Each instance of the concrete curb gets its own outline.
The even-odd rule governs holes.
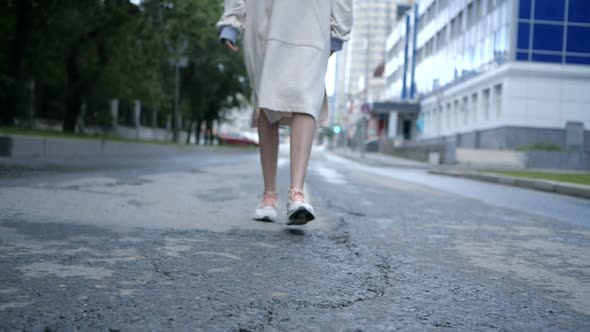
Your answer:
[[[429,173],[433,174],[460,177],[477,180],[501,184],[542,191],[550,192],[583,198],[590,199],[590,186],[564,183],[556,181],[536,179],[527,178],[502,175],[488,174],[474,171],[462,170],[431,169]]]
[[[15,158],[62,158],[85,157],[99,156],[103,157],[118,156],[136,156],[183,151],[189,151],[194,146],[186,146],[164,145],[146,143],[124,142],[105,140],[101,140],[49,137],[17,135],[0,135],[0,157]]]

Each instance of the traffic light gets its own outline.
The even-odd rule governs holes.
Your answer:
[[[339,134],[341,131],[341,127],[337,125],[336,124],[333,128],[333,132],[336,134]]]

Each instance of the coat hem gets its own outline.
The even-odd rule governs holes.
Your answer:
[[[258,127],[258,120],[261,111],[264,111],[271,124],[279,122],[279,126],[291,126],[292,118],[293,113],[307,114],[313,117],[317,128],[321,127],[318,115],[309,112],[310,109],[314,109],[308,104],[286,104],[278,102],[270,103],[259,104],[255,109],[252,122],[252,128]]]

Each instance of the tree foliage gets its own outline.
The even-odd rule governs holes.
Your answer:
[[[5,0],[0,6],[0,100],[2,107],[0,122],[4,125],[13,125],[17,119],[26,117],[31,104],[26,92],[34,81],[34,107],[36,116],[62,121],[64,131],[73,132],[83,104],[94,113],[109,117],[109,99],[119,99],[122,105],[130,105],[133,100],[140,100],[144,109],[160,113],[160,118],[174,113],[175,72],[170,60],[182,56],[188,57],[188,66],[180,70],[180,112],[187,124],[208,122],[222,118],[224,109],[236,104],[239,96],[248,94],[248,86],[240,54],[230,54],[221,47],[214,25],[223,10],[220,0],[144,0],[139,5],[126,0]]]

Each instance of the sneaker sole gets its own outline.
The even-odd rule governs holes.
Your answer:
[[[306,209],[304,207],[300,207],[289,216],[288,220],[287,225],[304,225],[315,219],[315,216]]]
[[[263,216],[265,217],[258,218],[254,218],[255,221],[266,222],[273,222],[276,220],[267,216]]]

